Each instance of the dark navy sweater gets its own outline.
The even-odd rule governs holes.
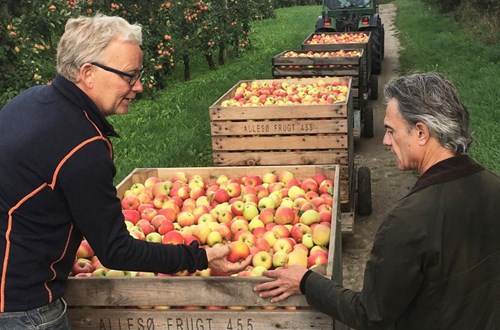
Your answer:
[[[58,75],[51,85],[33,87],[18,95],[0,110],[0,265],[1,269],[0,288],[0,312],[23,311],[47,304],[62,296],[67,278],[75,259],[76,251],[83,236],[87,239],[103,264],[108,268],[171,273],[186,269],[191,272],[208,267],[205,251],[195,246],[177,246],[146,242],[132,238],[125,227],[120,205],[113,182],[115,172],[111,143],[108,136],[118,136],[113,128],[89,98],[76,85]]]

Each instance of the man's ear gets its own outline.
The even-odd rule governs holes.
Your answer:
[[[94,77],[93,76],[93,68],[92,64],[88,63],[84,63],[80,68],[79,73],[79,83],[85,85],[86,88],[92,88],[93,86],[93,81]]]
[[[422,122],[417,122],[415,125],[415,129],[417,133],[418,137],[418,142],[420,145],[424,145],[427,143],[431,136],[430,135],[430,131],[427,125]]]

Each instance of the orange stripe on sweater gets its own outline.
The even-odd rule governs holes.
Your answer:
[[[71,224],[69,230],[67,237],[67,238],[64,249],[60,257],[51,264],[50,267],[52,271],[53,275],[51,279],[48,281],[53,281],[56,277],[57,273],[54,268],[54,265],[63,259],[66,254],[67,250],[71,237],[71,236],[73,229],[73,224]],[[49,287],[48,286],[48,282],[44,282],[46,283],[44,285],[48,293],[49,297],[49,303],[51,303],[53,298],[52,293]]]
[[[10,235],[12,228],[12,214],[23,204],[29,199],[35,195],[48,185],[44,183],[23,198],[13,207],[9,210],[8,215],[8,224],[5,236],[6,243],[6,247],[1,280],[0,285],[0,312],[4,313],[5,307],[5,285],[7,269],[8,264],[9,260],[10,248],[11,243],[10,240]]]

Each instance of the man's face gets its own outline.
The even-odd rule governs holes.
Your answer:
[[[391,152],[395,154],[397,163],[397,168],[401,170],[410,170],[418,168],[418,154],[420,150],[418,143],[418,131],[414,128],[409,129],[408,124],[400,115],[398,103],[396,99],[391,99],[387,105],[385,118],[384,119],[384,126],[387,128],[383,140],[383,144],[391,147]]]
[[[107,71],[104,69],[94,65],[92,69],[94,70],[94,84],[92,89],[92,93],[90,96],[101,112],[106,116],[114,114],[127,114],[129,103],[134,99],[137,93],[141,93],[143,89],[140,79],[132,85],[129,84],[129,78],[125,77],[113,72]],[[102,58],[99,62],[99,64],[130,74],[137,74],[142,68],[143,53],[139,46],[131,42],[113,41],[105,50]]]

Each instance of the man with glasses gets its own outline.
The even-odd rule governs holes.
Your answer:
[[[132,238],[125,226],[120,204],[113,182],[115,171],[112,146],[109,137],[118,135],[105,116],[127,113],[130,103],[143,88],[140,80],[143,56],[140,46],[142,41],[141,26],[128,24],[123,18],[99,16],[70,19],[58,46],[57,57],[57,75],[50,85],[32,87],[11,100],[0,112],[0,329],[69,329],[66,306],[62,298],[67,277],[75,260],[76,251],[83,237],[88,240],[104,266],[116,269],[171,273],[187,270],[192,272],[210,267],[225,272],[236,272],[250,264],[250,257],[241,264],[232,264],[224,258],[230,250],[228,246],[204,249],[196,245],[170,245],[146,242]]]

